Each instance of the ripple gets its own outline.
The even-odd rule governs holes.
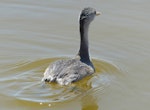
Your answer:
[[[59,86],[58,84],[52,83],[51,84],[47,83],[42,83],[41,80],[43,76],[44,69],[50,64],[48,63],[61,59],[59,58],[50,58],[46,59],[43,59],[31,62],[27,62],[27,61],[18,63],[13,65],[7,72],[11,73],[14,75],[7,77],[6,75],[6,78],[1,81],[1,85],[6,85],[0,88],[6,89],[4,94],[9,96],[16,97],[17,99],[26,101],[42,103],[56,103],[74,100],[74,99],[81,98],[85,95],[89,94],[90,93],[94,93],[98,91],[99,93],[103,93],[103,92],[106,86],[107,88],[115,78],[117,78],[119,71],[119,69],[114,65],[105,61],[94,59],[93,60],[96,69],[96,73],[68,86]]]

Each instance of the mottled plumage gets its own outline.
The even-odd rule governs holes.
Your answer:
[[[61,85],[68,85],[69,83],[77,81],[88,75],[92,75],[90,74],[94,73],[94,69],[90,66],[82,62],[78,59],[70,59],[66,60],[60,60],[55,62],[48,67],[45,71],[43,80],[47,81],[48,82],[56,82],[60,84]]]

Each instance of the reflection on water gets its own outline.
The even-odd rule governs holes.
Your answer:
[[[96,110],[98,107],[96,100],[97,99],[93,97],[98,91],[98,94],[103,93],[104,88],[107,87],[112,80],[112,78],[111,74],[114,73],[119,73],[118,69],[114,66],[104,61],[93,60],[96,69],[96,73],[91,76],[89,76],[78,82],[72,84],[68,86],[59,86],[58,84],[52,83],[51,84],[47,83],[42,83],[41,80],[44,70],[49,64],[51,62],[52,62],[59,59],[57,58],[51,58],[47,59],[43,59],[32,62],[19,62],[16,64],[9,64],[8,67],[11,65],[11,67],[7,72],[7,74],[13,74],[8,77],[4,78],[1,81],[1,85],[5,85],[6,86],[1,86],[1,89],[5,89],[5,91],[0,92],[6,95],[6,96],[13,97],[17,99],[16,103],[20,104],[22,101],[22,103],[26,103],[28,105],[36,105],[33,103],[39,103],[39,106],[43,107],[48,106],[56,108],[59,104],[64,104],[69,103],[75,100],[77,100],[81,102],[82,108],[84,110],[89,110],[92,108]]]
[[[149,28],[150,17],[149,12],[149,1],[143,0],[128,0],[124,1],[114,0],[101,1],[97,0],[92,1],[86,0],[79,1],[67,0],[52,0],[48,1],[30,0],[1,0],[0,5],[0,11],[1,15],[0,20],[0,79],[0,99],[1,109],[8,110],[12,109],[19,110],[23,108],[29,110],[46,110],[50,108],[52,110],[105,110],[138,110],[145,109],[149,110],[150,95],[149,80],[150,75],[149,72],[150,57]],[[79,43],[78,21],[77,21],[80,10],[86,6],[91,6],[102,12],[102,15],[95,19],[91,25],[89,34],[91,55],[96,69],[96,73],[66,87],[62,87],[56,84],[41,83],[41,78],[43,77],[43,73],[45,69],[50,63],[63,57],[72,57],[78,51]]]
[[[72,84],[68,86],[59,86],[58,84],[52,83],[51,84],[47,83],[43,83],[40,81],[43,75],[44,70],[43,69],[51,62],[52,62],[59,59],[57,58],[52,58],[50,59],[44,59],[28,63],[27,62],[23,62],[19,63],[8,71],[15,75],[10,77],[7,79],[3,79],[2,85],[3,84],[8,89],[2,93],[8,96],[15,97],[20,100],[42,103],[48,103],[52,105],[57,105],[55,104],[64,102],[62,103],[68,102],[72,100],[78,99],[79,101],[80,99],[83,104],[83,109],[85,110],[87,106],[91,106],[92,107],[96,103],[95,101],[91,99],[94,92],[95,93],[97,92],[96,91],[103,92],[103,89],[112,81],[111,77],[112,78],[111,74],[114,73],[118,73],[119,71],[116,67],[108,63],[103,61],[93,60],[96,69],[96,73],[91,76],[89,76],[78,82]],[[92,102],[88,101],[88,100],[92,100],[90,101]]]
[[[98,110],[99,107],[98,106],[97,101],[92,97],[94,96],[87,95],[89,96],[84,96],[82,99],[82,110]]]

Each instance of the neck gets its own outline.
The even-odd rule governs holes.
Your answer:
[[[89,53],[89,49],[87,48],[89,48],[88,39],[88,35],[89,23],[85,23],[84,21],[80,21],[80,39],[81,37],[80,42],[80,49],[78,55],[79,55],[81,59],[80,58],[81,61],[86,63],[90,63]]]

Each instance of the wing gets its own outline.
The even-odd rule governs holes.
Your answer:
[[[86,76],[91,74],[94,73],[94,69],[86,64],[81,62],[80,60],[76,59],[72,59],[68,60],[61,60],[57,61],[52,64],[45,70],[43,79],[41,80],[43,81],[52,82],[56,82],[60,84],[61,85],[66,85],[72,82],[78,81],[79,80]]]
[[[71,65],[69,65],[61,71],[59,75],[57,76],[56,81],[61,85],[67,85],[72,82],[75,82],[81,79],[86,76],[91,74],[95,72],[94,71],[93,68],[78,60],[72,60],[71,63],[72,61]]]

